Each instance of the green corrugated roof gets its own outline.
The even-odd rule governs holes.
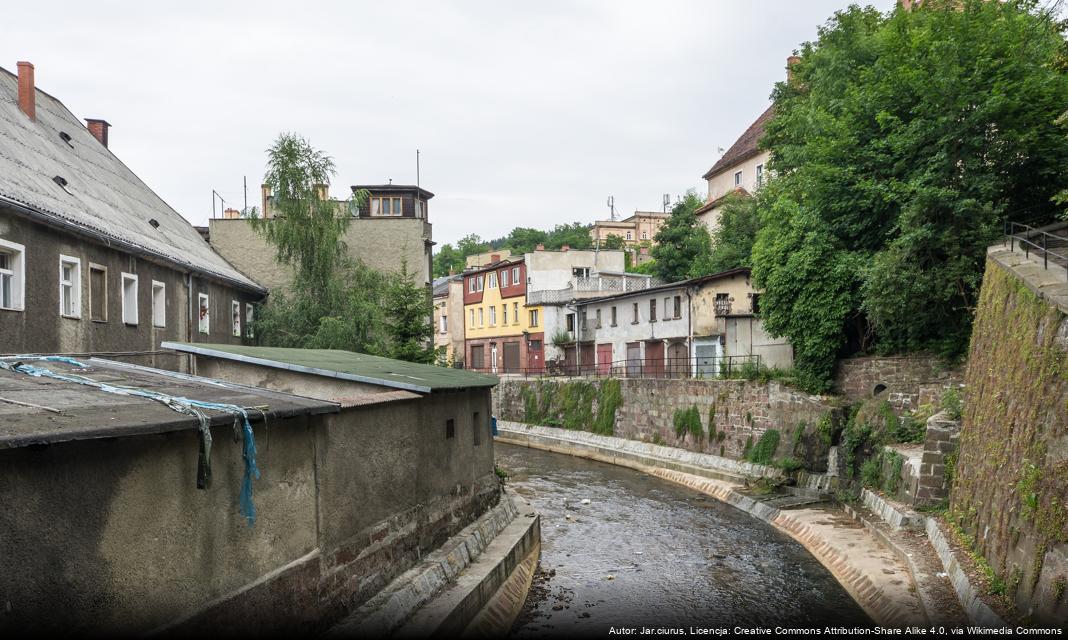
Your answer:
[[[195,354],[228,359],[329,377],[339,378],[426,393],[438,390],[496,386],[498,377],[470,371],[415,363],[341,350],[283,348],[217,344],[163,342],[162,347]]]

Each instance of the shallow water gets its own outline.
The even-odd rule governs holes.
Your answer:
[[[541,515],[542,535],[541,570],[554,573],[533,590],[526,610],[513,630],[513,638],[571,634],[606,635],[610,627],[654,627],[812,626],[831,621],[846,626],[871,624],[865,614],[836,581],[801,545],[760,520],[690,489],[633,470],[559,454],[495,443],[497,461],[510,475],[506,486],[532,503]]]

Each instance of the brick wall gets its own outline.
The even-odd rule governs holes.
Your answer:
[[[829,442],[817,433],[817,423],[827,415],[836,425],[841,418],[840,410],[826,399],[797,392],[776,382],[761,383],[738,380],[686,380],[620,379],[622,401],[616,413],[613,435],[635,440],[665,444],[741,460],[748,443],[756,443],[768,429],[779,429],[780,439],[775,458],[792,456],[802,460],[810,470],[825,471]],[[528,423],[525,406],[526,394],[544,394],[544,385],[563,385],[584,383],[574,381],[545,379],[541,380],[506,379],[494,391],[494,412],[500,419]],[[680,438],[674,433],[674,412],[697,407],[701,419],[702,437],[697,440],[690,435]],[[713,406],[716,436],[710,439],[708,425]],[[803,429],[800,437],[794,437],[797,428]]]
[[[938,357],[931,355],[910,355],[906,356],[848,358],[838,362],[834,390],[852,401],[861,401],[873,397],[880,384],[888,393],[888,399],[895,412],[909,411],[924,405],[938,406],[943,391],[947,388],[960,385],[963,381],[963,371],[957,367],[949,367]]]

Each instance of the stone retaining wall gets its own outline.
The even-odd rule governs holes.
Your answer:
[[[884,390],[893,409],[899,413],[916,409],[924,405],[938,406],[943,392],[948,388],[960,386],[963,382],[963,371],[956,367],[949,367],[939,358],[932,355],[917,354],[904,356],[848,358],[838,361],[834,386],[836,392],[855,402],[869,399]]]
[[[623,438],[666,445],[738,460],[769,430],[779,430],[779,442],[774,458],[794,457],[805,463],[805,468],[814,471],[825,471],[834,424],[841,420],[841,411],[833,400],[796,391],[776,382],[762,383],[742,380],[656,379],[618,379],[620,402],[609,434]],[[529,424],[568,425],[567,411],[581,411],[596,417],[606,382],[601,380],[503,379],[494,392],[494,412],[500,419]],[[673,425],[676,412],[690,410],[697,409],[701,425],[700,438],[688,433],[678,436]],[[529,402],[542,402],[549,396],[570,398],[557,404],[567,407],[532,419]],[[576,420],[577,428],[590,429],[591,420]],[[567,405],[587,402],[592,397],[592,407]],[[594,388],[586,395],[582,385]]]

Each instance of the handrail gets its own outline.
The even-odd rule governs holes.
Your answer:
[[[758,371],[762,365],[760,355],[746,355],[707,357],[664,357],[651,362],[642,357],[607,362],[579,363],[556,360],[547,362],[544,367],[494,367],[489,366],[465,367],[471,370],[485,373],[519,375],[526,377],[594,377],[683,379],[688,378],[731,378],[742,374],[747,370]]]
[[[1005,223],[1003,245],[1008,244],[1011,251],[1015,251],[1017,242],[1025,252],[1025,257],[1030,258],[1031,249],[1042,253],[1043,267],[1048,270],[1050,255],[1054,258],[1054,264],[1064,268],[1068,279],[1068,236],[1058,235],[1020,223],[1010,221]],[[1060,253],[1050,250],[1049,245],[1052,238],[1055,248],[1063,245],[1065,253]],[[1064,262],[1058,264],[1057,259]],[[1018,234],[1017,229],[1023,231]]]

